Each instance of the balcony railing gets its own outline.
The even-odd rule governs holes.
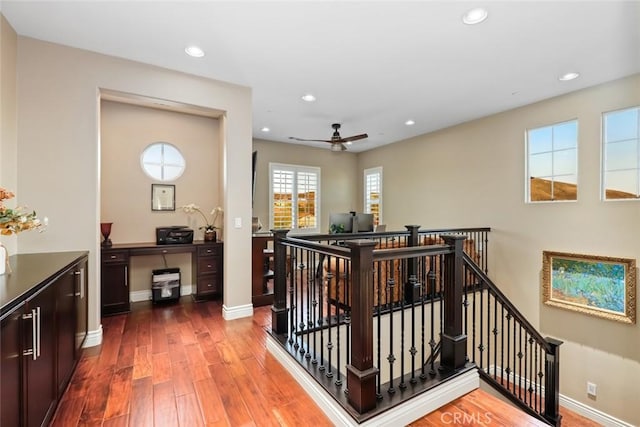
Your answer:
[[[287,230],[275,230],[274,251],[275,266],[272,335],[303,368],[358,422],[371,419],[382,412],[471,369],[479,369],[483,378],[501,390],[530,413],[551,424],[559,424],[557,391],[558,369],[558,343],[542,338],[487,277],[487,250],[489,229],[419,230],[419,226],[407,226],[407,231],[287,237]]]

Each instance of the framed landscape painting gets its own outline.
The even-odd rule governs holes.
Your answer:
[[[634,259],[618,258],[543,251],[543,300],[545,304],[596,316],[625,323],[636,323],[636,264]]]

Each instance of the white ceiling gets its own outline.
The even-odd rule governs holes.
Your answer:
[[[342,123],[342,137],[368,132],[370,138],[354,143],[348,150],[362,151],[572,91],[640,72],[640,1],[602,1],[303,1],[29,1],[1,0],[1,11],[19,35],[84,49],[251,87],[253,91],[253,137],[290,143],[289,136],[316,139],[329,139],[333,122]],[[483,23],[472,27],[460,22],[464,12],[480,5],[489,11],[489,18]],[[200,60],[185,55],[184,47],[195,43],[207,52]],[[580,72],[579,79],[561,83],[557,76],[570,71]],[[308,92],[318,97],[315,103],[306,103],[299,97]],[[416,120],[413,126],[403,124],[408,119]],[[268,133],[260,131],[265,125],[272,130]]]

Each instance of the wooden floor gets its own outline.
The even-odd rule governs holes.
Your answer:
[[[131,314],[103,318],[103,345],[86,350],[50,425],[63,427],[78,426],[185,426],[332,426],[331,422],[298,384],[266,350],[264,329],[270,325],[271,317],[270,307],[256,308],[253,318],[223,321],[221,302],[192,303],[190,297],[183,297],[180,304],[153,306],[150,302],[135,303]],[[537,426],[544,425],[479,389],[414,422],[411,426],[474,425],[507,426]],[[569,418],[564,412],[563,426],[596,426],[581,418]]]

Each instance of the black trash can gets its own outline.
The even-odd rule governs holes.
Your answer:
[[[163,269],[158,269],[152,270],[152,299],[153,303],[161,301],[177,301],[180,297],[180,268],[165,268]]]

